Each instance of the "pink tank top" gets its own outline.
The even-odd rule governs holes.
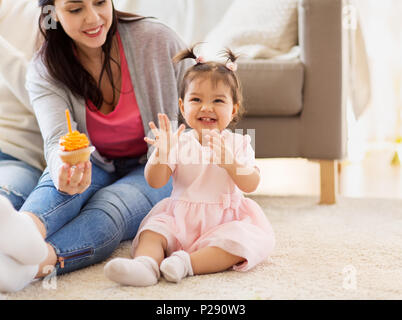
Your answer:
[[[91,101],[88,100],[86,106],[86,123],[91,142],[96,148],[101,155],[109,159],[139,157],[146,153],[148,149],[147,144],[144,140],[145,134],[140,113],[136,99],[122,43],[119,34],[117,33],[120,53],[122,80],[120,97],[117,105],[113,111],[106,115],[97,110]]]

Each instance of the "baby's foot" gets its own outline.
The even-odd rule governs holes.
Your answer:
[[[165,279],[171,282],[175,282],[178,283],[182,279],[187,276],[192,276],[193,273],[190,256],[187,252],[183,251],[176,251],[170,256],[162,261],[160,268],[160,270]]]
[[[21,290],[33,281],[38,271],[39,267],[38,265],[25,265],[21,264],[15,260],[8,256],[0,253],[0,292],[16,292]]]
[[[159,281],[160,276],[159,268],[157,262],[153,258],[146,256],[140,256],[133,259],[117,258],[110,261],[106,264],[104,268],[104,272],[107,278],[111,280],[124,285],[137,286],[141,287],[154,285]]]
[[[38,265],[47,257],[48,251],[47,245],[32,219],[28,215],[17,212],[7,198],[0,196],[0,252],[13,258],[22,264],[29,265]]]

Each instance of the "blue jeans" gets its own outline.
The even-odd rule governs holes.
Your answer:
[[[18,211],[36,185],[40,177],[42,172],[26,163],[0,151],[0,195],[4,196],[10,200],[16,210]]]
[[[110,174],[94,164],[92,166],[92,184],[84,193],[71,196],[58,191],[55,187],[46,168],[37,186],[26,201],[20,211],[32,212],[41,220],[46,228],[46,241],[53,246],[58,257],[58,261],[56,265],[57,274],[62,274],[83,268],[102,261],[109,257],[122,241],[134,238],[142,220],[157,202],[170,196],[172,188],[171,179],[167,185],[159,189],[153,189],[147,183],[144,176],[145,165],[138,163],[138,159],[115,160],[116,172]]]

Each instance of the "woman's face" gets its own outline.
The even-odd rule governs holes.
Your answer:
[[[113,22],[113,11],[112,0],[55,0],[55,6],[56,20],[59,21],[67,35],[75,42],[78,47],[85,48],[99,48],[106,42],[107,34]]]

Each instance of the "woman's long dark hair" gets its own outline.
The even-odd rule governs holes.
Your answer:
[[[42,10],[39,20],[39,29],[44,39],[41,39],[42,43],[39,52],[39,54],[51,77],[65,85],[76,96],[92,102],[97,109],[100,109],[104,101],[103,95],[100,89],[100,84],[105,72],[110,80],[113,90],[113,101],[110,103],[115,103],[115,86],[112,73],[111,63],[120,64],[110,56],[113,43],[113,38],[117,31],[117,26],[118,22],[127,22],[119,18],[140,18],[140,16],[118,11],[113,7],[113,20],[105,42],[102,48],[104,55],[104,61],[98,83],[93,77],[82,65],[75,54],[76,47],[74,41],[67,35],[59,22],[57,22],[56,28],[51,28],[45,27],[44,23],[49,15],[44,8],[50,5],[54,5],[54,0],[39,0],[39,5]]]

